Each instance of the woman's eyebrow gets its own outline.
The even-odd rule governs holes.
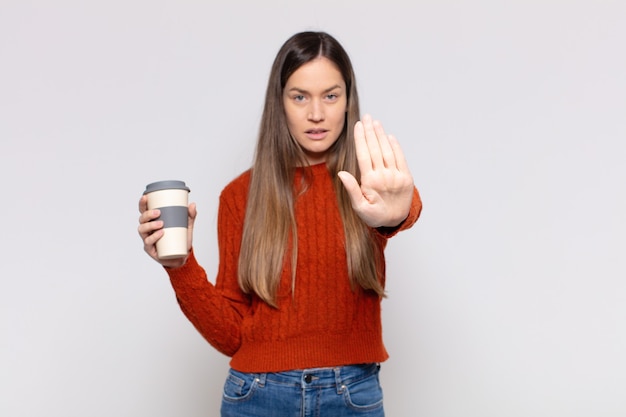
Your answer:
[[[336,89],[341,89],[341,86],[338,84],[336,84],[324,90],[323,89],[323,93],[327,93]],[[308,91],[304,89],[297,87],[293,87],[288,90],[289,91],[291,92],[308,93]]]

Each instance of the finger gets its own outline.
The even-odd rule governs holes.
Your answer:
[[[353,207],[357,207],[361,202],[364,198],[359,185],[357,181],[353,175],[345,171],[339,171],[338,175],[344,186],[350,198]]]
[[[369,150],[366,142],[365,135],[364,127],[362,121],[357,121],[354,128],[354,136],[356,152],[357,162],[362,175],[372,170],[372,163]]]
[[[146,211],[147,209],[147,197],[146,195],[142,195],[139,201],[138,208],[139,208],[139,212],[142,213]]]
[[[366,114],[362,119],[364,128],[365,138],[371,161],[372,167],[374,169],[380,168],[384,166],[383,158],[378,136],[372,119],[370,115]]]
[[[160,229],[156,230],[152,233],[148,234],[144,239],[144,247],[148,253],[149,252],[151,251],[150,247],[154,247],[155,246],[157,241],[162,237],[164,233],[164,229]]]
[[[153,210],[146,210],[141,213],[139,217],[139,223],[141,224],[145,223],[150,222],[156,219],[160,216],[160,210],[156,209],[151,209]]]
[[[395,136],[389,134],[389,142],[394,154],[396,168],[402,172],[409,172],[408,165],[406,159],[399,143]]]
[[[390,143],[389,136],[385,132],[381,123],[377,120],[373,121],[373,125],[378,141],[380,148],[383,166],[387,168],[396,168],[396,161],[393,148]]]
[[[152,234],[156,231],[162,229],[164,225],[163,221],[157,220],[159,221],[151,221],[140,224],[137,229],[139,234],[144,241],[148,236]]]
[[[147,210],[143,211],[139,217],[139,225],[137,229],[140,236],[144,239],[155,231],[163,227],[163,221],[155,221],[160,215],[160,210],[156,209],[151,210]]]

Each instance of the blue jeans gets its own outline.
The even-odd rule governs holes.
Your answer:
[[[231,369],[225,382],[221,410],[221,417],[348,417],[352,416],[371,417],[384,417],[382,390],[379,381],[379,364],[365,364],[331,368],[310,369],[275,373],[244,373]]]

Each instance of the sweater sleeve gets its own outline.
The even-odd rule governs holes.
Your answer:
[[[186,263],[182,267],[171,269],[166,269],[175,292],[179,304],[184,314],[205,339],[219,351],[228,356],[235,355],[241,344],[241,327],[243,318],[250,307],[250,297],[242,292],[239,287],[237,277],[237,269],[242,220],[236,216],[221,195],[218,218],[219,268],[215,285],[208,281],[206,272],[198,263],[192,250]]]
[[[420,196],[418,191],[416,187],[414,187],[413,197],[409,213],[404,221],[397,226],[393,227],[380,227],[375,229],[377,233],[381,236],[385,238],[391,238],[399,232],[411,228],[415,224],[419,217],[421,213],[422,208],[422,204]]]

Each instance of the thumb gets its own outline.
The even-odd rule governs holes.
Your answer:
[[[187,236],[188,244],[188,250],[191,250],[193,243],[193,233],[195,221],[197,214],[197,210],[196,203],[191,203],[188,207],[188,232]]]
[[[191,217],[194,221],[197,215],[197,207],[195,202],[191,202],[188,207],[189,217]]]
[[[364,198],[359,184],[353,175],[346,171],[341,171],[337,174],[342,182],[351,200],[353,207],[359,206],[360,201]]]
[[[193,228],[197,214],[197,210],[196,203],[190,203],[188,207],[188,227],[189,229],[193,229]]]

